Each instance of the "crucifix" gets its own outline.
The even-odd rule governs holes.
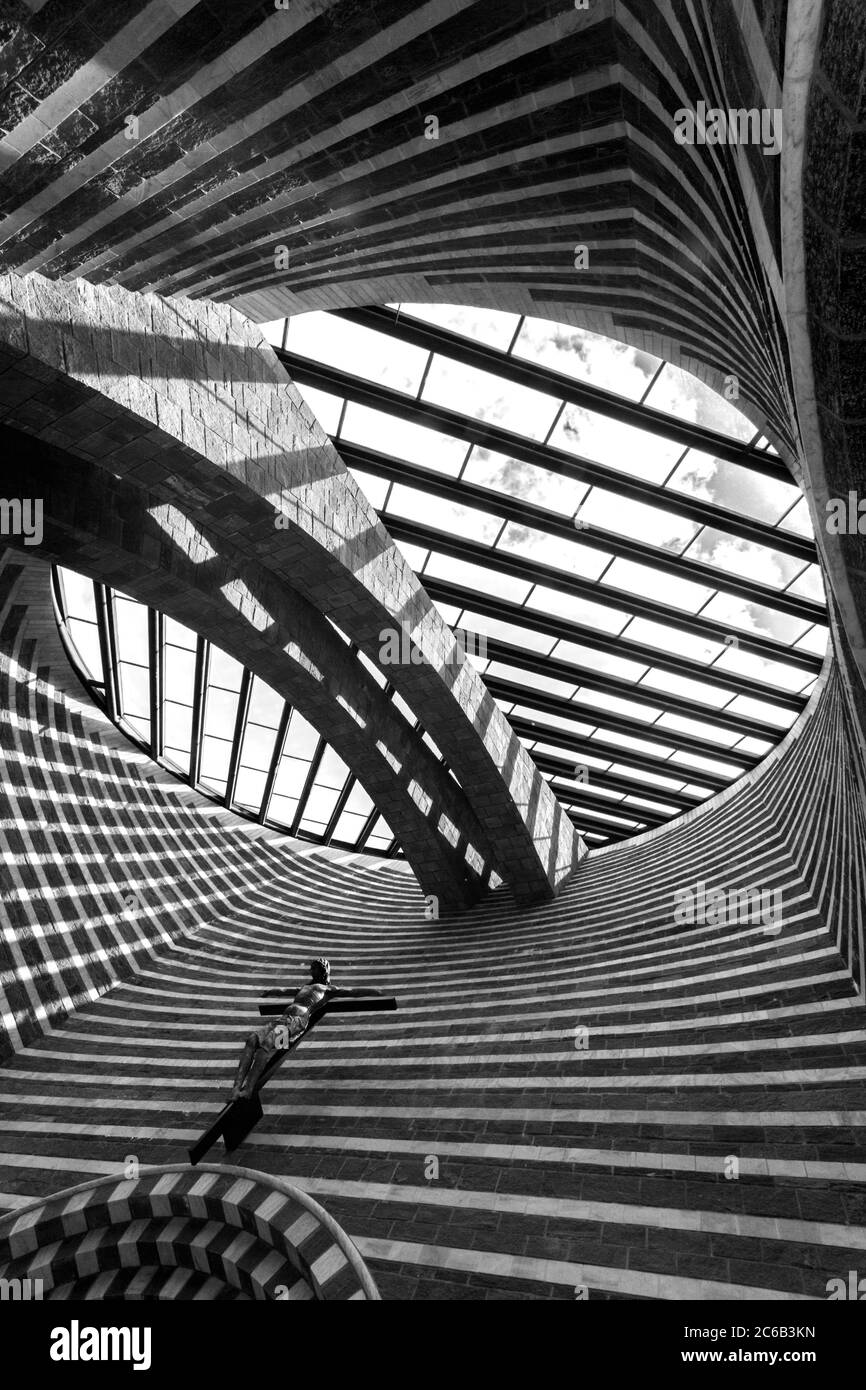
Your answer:
[[[232,1152],[247,1136],[263,1115],[260,1092],[291,1050],[329,1013],[397,1009],[396,999],[372,988],[342,988],[330,984],[330,964],[325,958],[318,958],[310,963],[311,979],[298,989],[271,992],[269,998],[281,997],[285,1002],[259,1004],[259,1013],[269,1020],[248,1036],[238,1066],[229,1100],[214,1122],[189,1151],[190,1164],[196,1165],[219,1138],[223,1138],[226,1152]]]

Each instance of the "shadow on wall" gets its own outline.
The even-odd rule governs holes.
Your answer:
[[[232,913],[232,902],[254,882],[283,882],[303,874],[307,860],[286,844],[276,846],[190,793],[190,805],[148,781],[148,773],[164,774],[123,740],[95,709],[79,703],[82,695],[65,654],[51,613],[47,565],[8,551],[0,554],[0,737],[4,771],[0,800],[0,854],[5,867],[0,903],[3,931],[0,940],[0,1057],[25,1045],[72,1011],[93,1000],[148,962],[154,948],[178,942],[221,912]],[[423,899],[413,878],[392,865],[401,894],[408,892],[410,916],[423,921]]]
[[[426,661],[395,665],[388,674],[454,768],[480,820],[497,824],[498,870],[526,900],[553,895],[586,849],[470,664],[464,662],[453,681],[455,639],[293,387],[261,334],[234,311],[74,283],[57,286],[39,277],[6,276],[6,335],[11,347],[3,382],[23,399],[7,409],[6,421],[52,445],[142,481],[201,528],[206,524],[229,544],[241,548],[331,617],[376,662],[384,625],[404,623],[410,602],[424,607],[411,635]],[[30,351],[41,360],[32,376],[16,354]],[[135,541],[135,517],[128,515],[124,535]],[[53,373],[53,390],[45,389],[43,361]],[[147,321],[148,332],[128,327],[134,316]],[[69,303],[72,324],[56,316]],[[100,392],[90,391],[88,380],[99,382]],[[210,340],[220,356],[206,352]],[[459,700],[450,687],[459,680]]]

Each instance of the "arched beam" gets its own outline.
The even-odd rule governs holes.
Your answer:
[[[462,910],[478,898],[490,873],[490,845],[458,786],[321,615],[255,564],[243,563],[228,545],[216,553],[212,541],[175,507],[168,508],[146,490],[53,447],[6,429],[2,443],[13,461],[5,477],[23,496],[25,489],[41,499],[43,519],[41,543],[31,546],[25,537],[9,537],[19,548],[78,570],[168,614],[230,652],[297,708],[329,741],[364,786],[397,835],[425,893],[436,895],[442,913]]]
[[[171,498],[204,533],[224,539],[328,615],[376,662],[386,633],[408,634],[422,660],[390,664],[386,672],[442,750],[496,849],[496,868],[523,902],[553,896],[587,848],[418,581],[257,329],[232,309],[92,286],[83,281],[52,283],[42,277],[7,275],[0,280],[0,344],[6,344],[4,417],[12,426]]]

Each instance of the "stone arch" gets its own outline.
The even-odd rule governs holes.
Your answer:
[[[54,447],[34,446],[27,436],[5,431],[4,443],[15,462],[7,473],[7,484],[39,494],[44,509],[43,538],[36,548],[16,537],[18,548],[67,565],[122,590],[196,630],[217,645],[222,645],[293,704],[328,740],[370,793],[388,823],[398,827],[407,857],[425,892],[436,895],[444,912],[459,910],[475,901],[490,874],[493,849],[459,787],[322,616],[301,598],[226,546],[217,555],[208,538],[176,508],[171,527],[155,519],[161,508],[149,492]]]
[[[259,332],[232,309],[94,287],[82,282],[53,284],[40,276],[6,276],[1,288],[6,424],[172,501],[190,521],[257,563],[335,622],[376,662],[384,629],[405,629],[424,661],[389,667],[389,677],[425,725],[457,774],[470,804],[496,846],[496,867],[524,901],[552,895],[587,849],[470,663],[461,661],[453,636],[297,393]]]

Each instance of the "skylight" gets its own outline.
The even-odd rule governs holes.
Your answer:
[[[660,823],[728,784],[772,748],[806,703],[827,643],[826,616],[809,520],[802,494],[764,435],[728,400],[673,364],[585,330],[537,319],[457,306],[392,305],[379,309],[303,315],[266,327],[312,409],[325,390],[332,440],[448,622],[487,639],[483,678],[577,823],[595,844]],[[578,753],[597,740],[613,744],[617,762],[569,784]],[[624,832],[600,824],[599,794],[613,791],[627,799],[634,823]],[[357,357],[350,365],[340,344],[350,325]],[[647,777],[666,789],[664,799],[646,800]],[[371,390],[370,381],[398,380],[400,387]],[[318,347],[310,351],[313,318]]]
[[[673,364],[585,330],[491,310],[402,304],[383,308],[310,313],[262,326],[268,339],[446,621],[475,637],[472,661],[589,844],[604,844],[665,822],[727,785],[767,754],[805,706],[828,640],[824,599],[806,503],[775,450],[735,405]],[[152,745],[152,672],[147,655],[158,632],[161,645],[161,756],[172,768],[236,809],[307,838],[394,854],[395,837],[331,747],[260,681],[177,625],[64,571],[58,583],[67,638],[99,698],[107,700],[102,664],[113,620],[116,670],[109,681],[124,725],[144,744]]]
[[[174,773],[205,794],[246,817],[304,839],[377,854],[398,854],[399,845],[368,794],[338,755],[299,712],[233,658],[177,622],[69,570],[58,567],[53,574],[56,607],[69,652],[96,699],[126,733]]]

